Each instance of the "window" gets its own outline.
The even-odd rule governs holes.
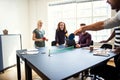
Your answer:
[[[51,40],[51,41],[55,39],[55,33],[57,26],[57,24],[61,21],[65,22],[66,23],[66,27],[68,31],[69,34],[74,32],[74,31],[80,27],[80,23],[84,23],[89,24],[93,23],[97,21],[104,20],[110,17],[111,15],[111,11],[110,7],[106,2],[105,0],[99,0],[95,1],[90,1],[82,2],[78,1],[80,2],[72,1],[67,3],[66,1],[66,3],[62,3],[54,5],[49,5],[48,10],[48,25],[50,28],[49,27],[49,32],[51,35],[49,36]],[[111,34],[111,30],[109,28],[108,30],[96,31],[88,31],[91,33],[93,41],[98,42],[105,39]]]

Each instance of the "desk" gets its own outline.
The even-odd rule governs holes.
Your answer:
[[[19,54],[19,50],[17,53],[17,61],[18,63],[16,64],[19,64],[18,57],[20,57],[24,59],[25,63],[26,80],[32,80],[32,68],[41,78],[42,76],[43,80],[56,80],[67,79],[73,76],[73,75],[83,71],[92,67],[104,61],[114,57],[115,55],[114,53],[110,53],[110,56],[106,57],[100,56],[94,56],[93,53],[89,52],[89,50],[85,50],[85,49],[80,48],[78,49],[70,49],[67,51],[68,50],[63,51],[62,49],[62,53],[58,52],[55,53],[50,55],[49,57],[47,53],[45,54],[41,54],[41,49],[38,54],[28,55],[23,55]],[[19,80],[20,76],[19,69],[18,70],[18,74]]]

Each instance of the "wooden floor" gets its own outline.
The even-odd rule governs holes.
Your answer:
[[[13,67],[12,67],[4,71],[4,73],[0,73],[0,80],[17,80],[17,67],[15,66]],[[21,63],[21,69],[22,79],[20,80],[25,80],[25,76],[24,67],[24,63]],[[33,70],[32,72],[33,80],[42,80]]]
[[[5,73],[0,73],[0,80],[17,80],[17,67],[15,66],[13,67],[8,69],[3,72]],[[21,71],[22,75],[22,80],[25,80],[25,76],[24,67],[24,63],[21,63],[21,69],[22,73]],[[42,80],[33,70],[32,72],[33,80]],[[112,65],[114,66],[114,65],[113,61],[109,61],[110,62],[107,64]],[[79,80],[77,79],[71,79],[73,78],[69,79],[70,80]],[[91,79],[86,79],[89,80]]]

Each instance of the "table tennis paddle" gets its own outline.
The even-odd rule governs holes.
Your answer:
[[[68,40],[73,40],[75,36],[74,33],[71,33],[68,38],[70,39]]]
[[[46,37],[41,38],[44,40],[46,40]]]

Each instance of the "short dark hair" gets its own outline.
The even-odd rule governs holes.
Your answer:
[[[81,23],[80,26],[85,26],[86,24],[85,23]]]

